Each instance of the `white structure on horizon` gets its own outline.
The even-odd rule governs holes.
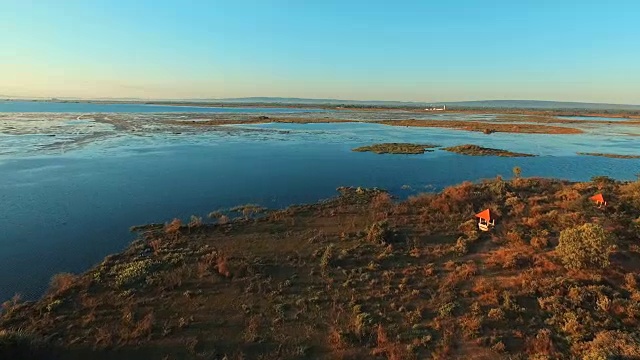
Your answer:
[[[434,107],[434,106],[426,108],[424,109],[427,111],[446,111],[446,104],[444,104],[442,108]]]

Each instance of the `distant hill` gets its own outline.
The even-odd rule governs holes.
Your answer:
[[[319,99],[297,98],[267,97],[247,97],[243,98],[229,98],[210,100],[209,101],[224,103],[267,103],[271,104],[275,103],[284,104],[302,104],[325,105],[365,105],[369,106],[373,105],[388,106],[423,106],[429,104],[425,102],[382,101],[352,100],[330,99]],[[199,100],[202,101],[207,103],[207,100]]]
[[[521,108],[544,109],[576,109],[599,110],[640,110],[640,105],[615,104],[597,103],[571,102],[546,101],[530,100],[485,100],[483,101],[470,101],[446,103],[448,106],[457,107],[491,108]]]
[[[409,106],[414,107],[421,107],[431,105],[441,106],[446,104],[450,108],[515,108],[538,109],[576,109],[599,110],[640,110],[640,105],[614,104],[596,103],[574,102],[545,101],[535,100],[491,100],[469,101],[439,102],[418,102],[384,101],[346,100],[332,99],[316,99],[294,98],[268,97],[248,97],[244,98],[234,98],[210,100],[189,100],[192,101],[222,103],[253,103],[276,104],[295,104],[328,105],[389,106],[405,107]]]
[[[440,106],[445,105],[450,109],[471,108],[534,109],[590,110],[617,110],[640,111],[640,105],[597,103],[532,100],[488,100],[468,101],[434,102],[391,101],[361,100],[321,99],[273,97],[254,97],[207,99],[202,98],[182,99],[152,99],[130,98],[99,98],[89,99],[67,98],[32,98],[4,95],[0,95],[0,99],[51,101],[109,102],[180,104],[250,104],[291,105],[337,106],[356,107],[412,107],[419,108],[429,106]]]

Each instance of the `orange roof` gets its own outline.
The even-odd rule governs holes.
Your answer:
[[[486,221],[490,221],[491,219],[491,217],[489,209],[485,209],[485,210],[475,215],[475,217],[477,217],[486,220]]]
[[[592,200],[596,202],[600,202],[604,203],[605,201],[605,200],[602,194],[600,193],[601,194],[597,194],[589,198]]]

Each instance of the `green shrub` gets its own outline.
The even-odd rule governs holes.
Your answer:
[[[595,268],[606,268],[609,264],[609,255],[613,242],[611,237],[600,225],[588,223],[583,225],[563,230],[560,235],[559,244],[556,249],[566,267],[572,269]]]
[[[144,260],[139,260],[127,263],[118,264],[113,268],[111,272],[115,277],[115,282],[117,287],[123,287],[131,285],[141,281],[147,277],[149,271],[153,264],[153,262],[149,259]]]
[[[438,312],[440,317],[444,318],[450,316],[458,305],[454,302],[450,302],[444,304],[439,307]]]

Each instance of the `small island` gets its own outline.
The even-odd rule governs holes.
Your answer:
[[[640,159],[640,155],[624,155],[620,154],[600,153],[595,153],[579,152],[576,154],[580,155],[591,156],[595,156],[611,158],[626,159]]]
[[[439,147],[439,145],[429,144],[396,143],[382,143],[365,146],[352,149],[353,151],[360,152],[373,152],[377,154],[422,154],[426,152],[430,152],[434,151],[433,148]]]
[[[512,157],[533,157],[537,155],[522,153],[511,152],[506,150],[490,148],[482,147],[477,145],[467,144],[450,147],[445,148],[443,149],[447,151],[465,155],[476,156],[489,156]]]

